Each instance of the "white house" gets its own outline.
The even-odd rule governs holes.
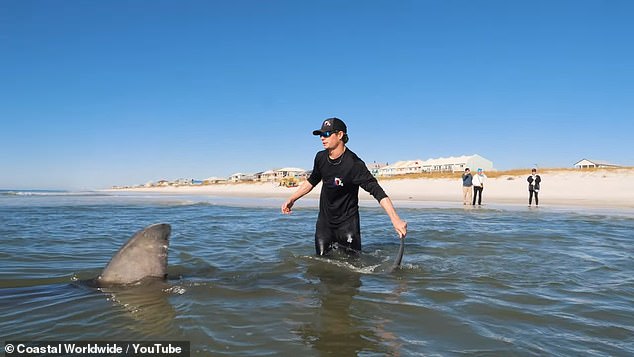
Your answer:
[[[306,170],[299,168],[288,167],[284,168],[264,171],[255,175],[255,180],[262,182],[270,182],[279,181],[285,178],[290,177],[298,178],[303,178],[307,177]]]
[[[250,181],[254,179],[253,175],[241,173],[234,173],[229,177],[228,181],[235,183],[240,182],[246,181]]]
[[[274,170],[268,170],[263,172],[259,172],[255,174],[255,180],[261,182],[271,182],[275,181],[276,177],[276,174]]]
[[[225,178],[215,177],[209,177],[203,181],[203,184],[207,185],[210,184],[216,184],[223,183],[227,181]]]
[[[172,184],[167,180],[161,179],[163,180],[159,180],[156,184],[157,186],[162,187],[170,186]]]
[[[622,167],[619,165],[613,164],[605,161],[595,160],[583,159],[574,164],[575,169],[576,168],[603,168],[618,167]]]
[[[475,154],[473,155],[466,155],[454,157],[444,157],[433,159],[429,159],[423,162],[423,171],[428,172],[455,172],[464,171],[465,168],[469,168],[474,171],[481,167],[485,171],[489,171],[493,170],[493,162],[479,155]]]
[[[391,176],[400,175],[408,173],[408,165],[413,161],[402,160],[404,161],[398,161],[390,165],[383,167],[378,170],[378,176]]]
[[[287,168],[283,168],[276,170],[277,176],[278,178],[282,178],[291,177],[298,178],[305,177],[306,175],[306,170],[300,168],[288,167]]]
[[[194,184],[195,179],[191,179],[179,178],[174,183],[175,185],[180,186],[186,186]]]
[[[475,154],[455,157],[446,157],[424,160],[419,160],[399,161],[391,165],[386,166],[379,169],[377,176],[389,176],[427,172],[453,172],[464,171],[465,167],[474,170],[481,168],[486,171],[493,170],[493,163],[489,160]]]
[[[366,165],[368,169],[374,177],[379,176],[380,170],[381,169],[389,165],[387,164],[389,163],[380,163],[374,162],[370,164],[368,164]]]

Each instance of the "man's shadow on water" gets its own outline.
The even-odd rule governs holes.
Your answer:
[[[313,320],[302,325],[298,332],[304,342],[310,345],[322,355],[355,356],[362,352],[374,352],[387,353],[386,348],[381,346],[372,326],[369,326],[369,322],[356,317],[353,308],[354,299],[362,285],[360,273],[354,270],[343,260],[330,261],[325,259],[317,259],[308,266],[306,274],[310,280],[318,279],[319,283],[315,284],[316,293],[320,303],[317,313],[312,315]]]

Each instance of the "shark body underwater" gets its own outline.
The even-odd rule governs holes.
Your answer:
[[[128,326],[148,336],[164,336],[174,330],[174,321],[177,311],[169,300],[170,295],[183,295],[187,289],[187,282],[184,287],[180,281],[177,285],[168,284],[168,254],[171,225],[166,223],[160,223],[147,226],[134,234],[112,257],[99,276],[88,280],[79,280],[78,285],[96,289],[108,296],[108,300],[126,311],[137,322]],[[403,255],[403,240],[401,240],[400,250],[392,267],[387,272],[391,272],[399,268]],[[195,273],[201,273],[205,275],[213,275],[215,268],[211,266],[203,266],[194,268]]]
[[[99,276],[90,282],[99,287],[136,284],[149,279],[159,279],[163,280],[167,278],[167,266],[169,242],[169,237],[171,233],[171,225],[164,223],[159,223],[148,226],[137,232],[125,243],[111,259]]]
[[[134,285],[147,281],[166,280],[167,275],[169,239],[171,232],[171,226],[166,223],[158,223],[146,227],[137,232],[120,248],[97,278],[90,280],[89,284],[98,287],[105,287]],[[400,239],[400,247],[393,264],[387,271],[392,272],[400,268],[404,249],[404,239]]]

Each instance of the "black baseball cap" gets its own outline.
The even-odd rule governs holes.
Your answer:
[[[321,129],[313,131],[313,135],[320,135],[325,132],[341,131],[345,133],[347,133],[347,128],[345,124],[341,119],[334,117],[333,118],[329,118],[325,120],[322,124]]]

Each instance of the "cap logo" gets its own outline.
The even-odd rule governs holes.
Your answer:
[[[332,125],[331,122],[332,121],[326,120],[323,125],[326,126],[330,126]]]

